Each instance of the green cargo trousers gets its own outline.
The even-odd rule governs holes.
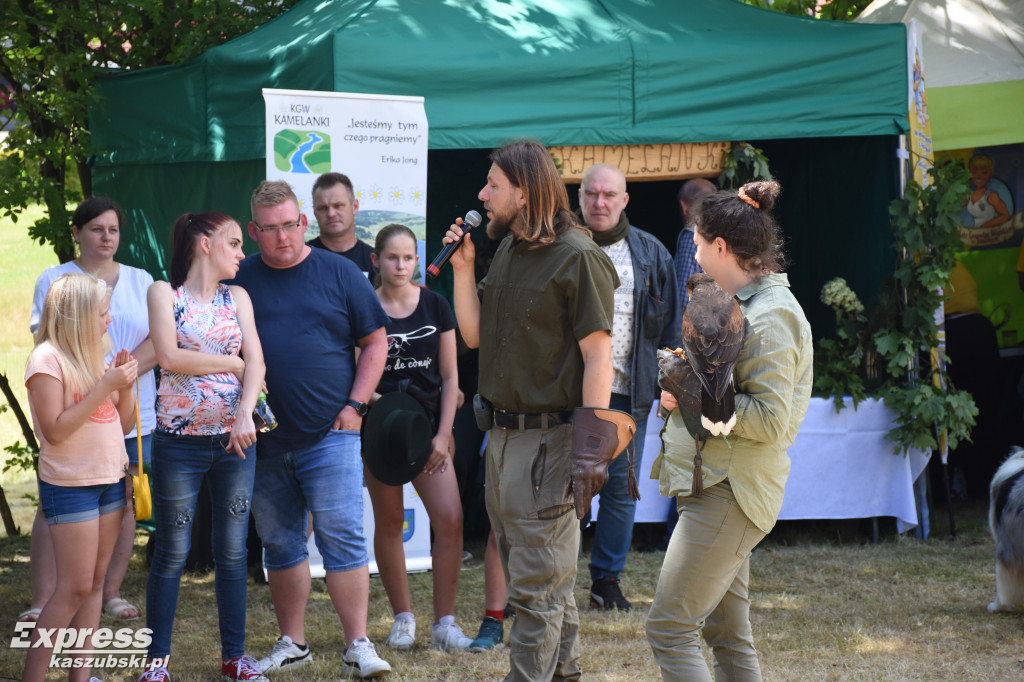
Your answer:
[[[739,506],[727,479],[706,489],[700,497],[682,496],[678,498],[679,520],[671,537],[646,625],[647,637],[665,682],[711,682],[712,678],[703,654],[700,640],[702,635],[713,651],[716,682],[760,682],[761,676],[749,618],[750,604],[748,590],[750,553],[766,534],[750,521]]]
[[[566,494],[569,477],[572,425],[566,424],[550,428],[519,431],[495,427],[490,430],[486,452],[486,504],[508,586],[508,600],[515,610],[515,619],[510,630],[510,670],[505,682],[539,682],[580,679],[579,617],[573,593],[576,576],[580,539],[580,527],[572,508],[572,496]],[[561,505],[568,508],[554,518],[541,518],[538,512]]]

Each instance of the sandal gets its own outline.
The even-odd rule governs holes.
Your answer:
[[[112,618],[123,621],[131,621],[136,620],[140,617],[141,613],[137,607],[121,597],[117,597],[111,599],[104,604],[103,608],[103,612]],[[135,616],[126,616],[125,612],[134,611]]]
[[[19,614],[17,622],[36,622],[41,612],[41,608],[33,607]]]

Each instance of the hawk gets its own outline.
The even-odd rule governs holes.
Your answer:
[[[686,358],[701,384],[701,423],[713,436],[730,434],[736,422],[733,376],[733,368],[742,348],[745,336],[744,317],[735,299],[717,284],[711,276],[704,273],[696,273],[688,280],[687,289],[690,298],[682,319],[681,335]]]

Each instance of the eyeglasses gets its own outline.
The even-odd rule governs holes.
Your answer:
[[[253,225],[262,233],[270,233],[272,234],[281,231],[288,233],[291,232],[301,225],[301,220],[297,218],[297,220],[277,226],[273,225],[269,226],[261,226],[257,223],[253,222]]]

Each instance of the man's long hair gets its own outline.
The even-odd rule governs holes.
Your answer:
[[[571,228],[579,228],[578,221],[569,208],[568,194],[548,149],[538,141],[529,138],[511,142],[491,153],[490,158],[507,176],[512,185],[522,190],[525,203],[518,220],[513,221],[513,231],[516,237],[540,246],[553,243],[558,233]]]

